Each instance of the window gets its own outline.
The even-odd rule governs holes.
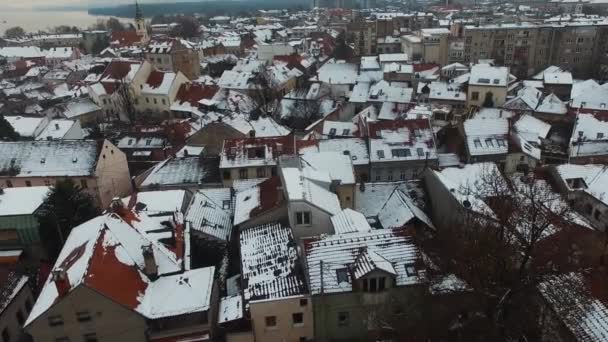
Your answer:
[[[401,181],[407,180],[406,179],[406,172],[403,170],[401,170],[400,173],[400,177],[399,177]]]
[[[50,180],[46,179],[44,181],[45,186],[51,186],[51,184]]]
[[[276,316],[266,316],[265,319],[265,323],[266,327],[276,327]]]
[[[82,189],[86,189],[88,188],[88,184],[86,179],[82,179],[81,178],[80,183]]]
[[[349,283],[348,278],[348,270],[345,268],[340,268],[336,270],[336,273],[338,284],[343,283]]]
[[[390,170],[388,171],[387,180],[389,181],[393,181],[393,174],[392,170]]]
[[[506,144],[504,139],[497,139],[497,145],[500,147],[506,147]]]
[[[481,148],[482,146],[480,139],[475,139],[474,142],[474,146],[477,148]]]
[[[410,263],[404,265],[405,268],[407,276],[416,276],[417,274],[416,269],[414,264]]]
[[[378,291],[382,291],[385,289],[386,283],[385,285],[386,279],[385,277],[381,277],[380,279],[379,277],[378,287]]]
[[[10,340],[10,334],[7,327],[2,330],[2,342],[9,342]]]
[[[479,92],[472,92],[471,97],[472,100],[475,101],[479,100]]]
[[[308,304],[308,299],[300,299],[300,306],[307,306]]]
[[[87,311],[83,311],[79,312],[76,312],[76,316],[78,321],[81,322],[86,322],[91,320],[91,316],[89,312]]]
[[[310,225],[311,223],[311,213],[309,212],[296,212],[296,224],[299,225]]]
[[[222,204],[223,209],[230,209],[231,205],[231,201],[229,200],[224,200],[223,199]]]
[[[258,178],[265,178],[266,176],[266,169],[264,168],[257,168],[256,173]]]
[[[424,155],[424,153],[423,148],[417,148],[416,150],[419,157],[425,156]]]
[[[155,104],[157,104],[157,100],[155,97],[153,100],[154,105]]]
[[[49,325],[52,326],[57,326],[62,325],[64,324],[63,319],[60,315],[53,315],[55,316],[50,316],[48,317]]]
[[[604,134],[602,133],[597,133],[597,139],[603,139],[604,138]]]
[[[378,158],[380,159],[384,159],[385,157],[384,151],[382,150],[378,150],[377,153]]]
[[[381,181],[381,174],[378,172],[375,177],[376,182],[377,181]]]
[[[377,279],[375,278],[371,278],[369,282],[369,291],[372,292],[376,292],[377,290]]]
[[[343,136],[348,136],[350,134],[350,130],[348,129],[344,129],[342,133]]]
[[[348,326],[349,324],[349,313],[347,312],[338,312],[338,325],[341,326]]]
[[[223,174],[223,178],[224,180],[228,180],[231,179],[231,175],[230,171],[224,171]]]
[[[329,132],[330,137],[331,136],[335,136],[336,134],[336,128],[331,128]]]
[[[292,316],[292,320],[293,326],[299,326],[303,325],[303,313],[293,313]]]
[[[150,103],[149,99],[150,98],[146,97],[146,103]]]
[[[31,181],[27,180],[29,181],[25,181],[25,183],[27,187],[31,187],[32,185]]]
[[[247,179],[248,177],[248,169],[240,169],[239,172],[239,178],[242,179]]]
[[[23,326],[24,320],[24,316],[21,310],[18,310],[16,314],[16,317],[18,322],[20,326]]]
[[[166,105],[166,100],[164,99],[162,99],[162,104],[165,105]]]
[[[601,211],[596,209],[594,212],[593,216],[595,220],[599,220],[601,213]]]
[[[6,184],[8,188],[12,188],[13,186],[12,181],[8,180],[7,179]]]
[[[495,147],[494,146],[492,139],[489,138],[485,140],[485,142],[487,146],[487,147],[491,148]]]

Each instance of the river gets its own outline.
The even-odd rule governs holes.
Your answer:
[[[3,35],[5,30],[10,27],[19,26],[23,27],[28,32],[36,32],[39,30],[45,30],[62,25],[76,26],[80,28],[86,28],[95,23],[99,19],[106,19],[109,17],[99,16],[94,16],[85,11],[51,11],[29,10],[4,10],[0,9],[0,35]],[[125,23],[130,20],[118,18]]]

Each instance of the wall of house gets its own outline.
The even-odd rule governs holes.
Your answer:
[[[80,121],[76,120],[72,126],[66,133],[63,137],[63,140],[67,140],[74,139],[72,140],[84,139],[85,137],[85,133],[82,129],[80,122]]]
[[[485,101],[486,93],[492,93],[493,99],[493,103],[494,107],[499,107],[503,105],[506,101],[507,91],[507,87],[493,87],[474,85],[469,85],[468,89],[467,98],[467,105],[472,106],[477,106],[481,107]],[[479,95],[477,100],[473,100],[473,93],[477,92]]]
[[[575,191],[571,197],[573,198],[573,207],[591,223],[598,229],[604,231],[608,230],[608,205],[597,199],[584,191]]]
[[[336,294],[330,294],[318,295],[313,297],[316,339],[315,341],[324,342],[345,341],[369,341],[372,331],[368,330],[367,322],[371,315],[386,311],[385,305],[391,301],[392,296],[397,296],[403,298],[416,294],[421,290],[417,287],[397,287],[381,292],[373,293],[351,292]],[[349,317],[346,322],[340,322],[339,316],[345,314]]]
[[[309,296],[296,296],[283,299],[259,301],[250,301],[250,307],[251,317],[253,325],[253,329],[256,341],[273,342],[300,342],[302,337],[308,340],[313,340],[315,336],[314,332],[313,309],[312,303]],[[295,313],[303,313],[303,323],[294,325],[292,316]],[[271,316],[276,317],[276,327],[266,327],[266,317]],[[304,299],[307,305],[302,305]]]
[[[276,170],[276,166],[272,165],[266,165],[268,166],[236,168],[224,169],[219,170],[221,171],[222,182],[225,187],[231,187],[234,180],[243,179],[247,179],[266,178],[270,177],[273,173],[273,169]],[[240,178],[240,171],[245,169],[247,170],[247,178]],[[230,177],[226,177],[229,173]],[[258,175],[258,169],[260,173]]]
[[[0,314],[0,333],[6,330],[10,337],[10,341],[20,341],[23,336],[23,331],[22,326],[24,322],[20,323],[18,319],[18,312],[26,320],[35,301],[30,287],[26,284],[8,305]]]
[[[162,71],[173,71],[173,56],[170,54],[155,54],[147,53],[145,57],[148,62],[156,69]]]
[[[26,327],[26,331],[33,337],[34,341],[54,341],[58,338],[67,337],[71,341],[84,341],[84,334],[95,333],[99,342],[146,342],[146,321],[142,316],[112,301],[93,290],[81,285],[74,289],[67,295],[55,303],[45,312],[38,317]],[[63,320],[63,325],[49,326],[49,317],[59,315]],[[79,322],[77,318],[77,312],[88,312],[92,319],[87,322]]]
[[[71,179],[76,185],[82,186],[86,183],[86,189],[93,197],[97,199],[97,178],[93,176],[87,177],[67,177],[63,176],[53,177],[16,177],[4,176],[0,178],[0,186],[7,187],[25,187],[30,186],[34,187],[39,186],[51,186],[55,184],[59,181],[65,180],[67,178]]]
[[[205,145],[205,155],[216,156],[221,153],[223,145],[225,139],[242,138],[248,136],[226,124],[221,122],[214,122],[208,124],[202,129],[187,140],[188,144],[201,145]]]
[[[247,331],[245,332],[233,332],[227,333],[225,337],[226,341],[227,342],[252,342],[256,341],[254,336],[253,331]]]
[[[316,236],[323,234],[334,234],[333,227],[331,223],[331,215],[317,207],[302,201],[290,201],[288,206],[289,222],[293,232],[294,237],[298,238]],[[296,212],[305,212],[307,211],[311,212],[311,225],[296,225]]]
[[[286,204],[282,206],[275,209],[252,218],[238,225],[239,231],[259,226],[265,224],[278,222],[287,225],[289,224],[287,205]]]
[[[296,51],[290,44],[286,43],[274,43],[270,44],[260,43],[258,45],[258,59],[262,60],[271,61],[275,56],[284,55],[290,55]]]
[[[132,190],[131,181],[126,155],[106,139],[102,146],[95,172],[97,179],[97,195],[102,208],[106,208],[114,197],[124,197],[130,194]]]
[[[431,210],[432,222],[439,228],[448,226],[454,221],[461,221],[463,218],[463,206],[454,198],[449,189],[445,188],[442,182],[438,179],[433,170],[427,169],[423,175],[426,191],[429,199],[428,201],[431,205]]]
[[[426,167],[437,168],[439,162],[435,159],[430,159],[426,161],[422,160],[410,161],[380,162],[374,162],[370,164],[370,181],[375,182],[395,181],[416,179],[420,177]]]
[[[354,198],[356,184],[346,184],[344,185],[340,185],[336,187],[336,193],[340,201],[341,206],[343,209],[347,208],[354,209],[355,203],[355,196]]]
[[[506,159],[504,171],[508,175],[512,174],[516,172],[519,165],[527,165],[531,171],[537,166],[538,162],[537,160],[521,152],[516,153],[511,153],[507,154]]]

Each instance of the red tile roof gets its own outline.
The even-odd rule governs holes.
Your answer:
[[[380,131],[385,130],[396,130],[402,128],[408,128],[410,131],[416,129],[431,129],[430,121],[426,119],[415,119],[411,120],[389,120],[374,122],[369,122],[369,132],[370,138],[382,138],[379,134]]]
[[[155,70],[150,73],[150,74],[146,82],[151,88],[158,88],[162,83],[164,79],[165,75],[165,73],[160,71]]]
[[[272,159],[277,159],[281,155],[291,155],[295,154],[295,149],[296,141],[295,136],[291,135],[279,137],[249,138],[244,138],[228,139],[224,140],[224,149],[223,149],[225,156],[229,159],[235,159],[237,155],[244,155],[248,152],[245,150],[245,146],[250,147],[256,146],[260,147],[265,146],[269,147],[272,151]]]
[[[259,186],[260,192],[260,198],[259,205],[253,209],[250,213],[250,217],[255,217],[271,210],[278,207],[285,202],[280,189],[281,185],[281,181],[278,176],[274,176],[257,185]]]
[[[118,46],[122,47],[127,46],[132,46],[140,43],[142,38],[134,31],[113,31],[111,35],[110,43],[114,46]],[[114,42],[118,42],[117,44]]]
[[[176,96],[176,102],[182,103],[187,102],[194,106],[198,106],[198,102],[203,99],[211,99],[216,94],[219,89],[217,86],[209,86],[200,84],[192,83],[187,83],[181,85]]]

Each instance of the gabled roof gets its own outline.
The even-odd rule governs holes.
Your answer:
[[[362,250],[368,250],[364,260],[371,259],[375,265],[384,264],[381,266],[396,275],[396,286],[404,286],[418,284],[424,276],[424,271],[416,269],[415,265],[419,260],[418,248],[414,245],[409,235],[405,232],[383,229],[367,232],[325,236],[318,239],[305,242],[305,248],[308,276],[311,294],[336,293],[351,292],[353,288],[353,277],[360,273],[353,270],[364,270],[369,263],[364,263],[362,259],[358,267],[356,261]]]
[[[243,282],[245,286],[244,295],[246,302],[257,300],[277,299],[305,294],[307,290],[302,275],[297,273],[298,255],[290,227],[284,227],[279,224],[268,224],[261,226],[247,229],[242,232],[240,237],[241,255],[241,266]]]
[[[575,157],[595,156],[604,155],[608,155],[608,121],[601,120],[600,118],[591,114],[587,114],[579,113],[577,117],[571,138],[570,145],[570,156]]]
[[[289,136],[256,138],[246,138],[228,139],[224,140],[223,150],[221,155],[220,168],[225,168],[251,166],[276,165],[279,156],[286,154],[291,155],[295,153],[295,136]]]
[[[256,185],[237,192],[235,199],[235,203],[234,224],[237,225],[247,221],[248,220],[268,212],[280,206],[285,202],[281,190],[281,182],[279,176],[274,176]]]
[[[364,215],[358,212],[348,208],[346,208],[337,214],[331,217],[331,221],[334,228],[335,234],[343,234],[361,232],[368,232],[372,230],[372,229]]]
[[[0,142],[0,175],[10,175],[14,177],[35,177],[84,176],[93,176],[100,151],[100,143],[89,140],[58,140],[56,141],[33,141],[11,142]]]
[[[28,325],[79,286],[89,287],[112,301],[149,319],[160,318],[201,311],[209,310],[214,271],[213,267],[189,270],[189,254],[185,252],[188,247],[184,241],[189,232],[184,231],[183,218],[179,212],[165,218],[166,224],[151,218],[141,212],[136,212],[119,205],[114,211],[97,217],[74,228],[68,238],[53,268],[54,272],[64,272],[68,281],[65,294],[50,275],[46,281],[26,323]],[[145,274],[145,261],[142,249],[150,248],[158,270],[159,279],[152,278]],[[172,236],[171,242],[165,243],[160,240]],[[116,282],[116,275],[120,275],[120,282]]]
[[[182,157],[170,158],[156,165],[142,183],[141,186],[168,185],[176,185],[185,184],[196,185],[204,182],[209,172],[199,156],[189,156],[187,157]]]
[[[138,35],[136,31],[112,31],[111,35],[110,40],[111,45],[121,47],[132,46],[136,45],[140,43],[142,39],[142,37]]]
[[[232,232],[232,214],[230,208],[230,200],[226,203],[213,198],[207,194],[203,189],[195,194],[185,216],[186,220],[191,223],[191,227],[195,232],[199,232],[214,239],[224,242],[229,242]]]
[[[469,119],[464,122],[464,132],[466,139],[468,153],[472,156],[496,154],[506,154],[508,151],[508,140],[509,124],[507,119],[479,119],[475,118],[473,119]]]
[[[338,196],[330,190],[331,180],[330,175],[325,172],[308,169],[302,169],[295,167],[282,167],[281,172],[284,183],[283,185],[289,201],[304,201],[332,215],[338,214],[341,210],[340,202]]]
[[[380,270],[396,277],[397,273],[391,262],[373,250],[370,250],[366,248],[362,248],[359,253],[356,259],[352,268],[352,271],[355,279],[359,279],[363,277],[369,273],[375,270]]]

